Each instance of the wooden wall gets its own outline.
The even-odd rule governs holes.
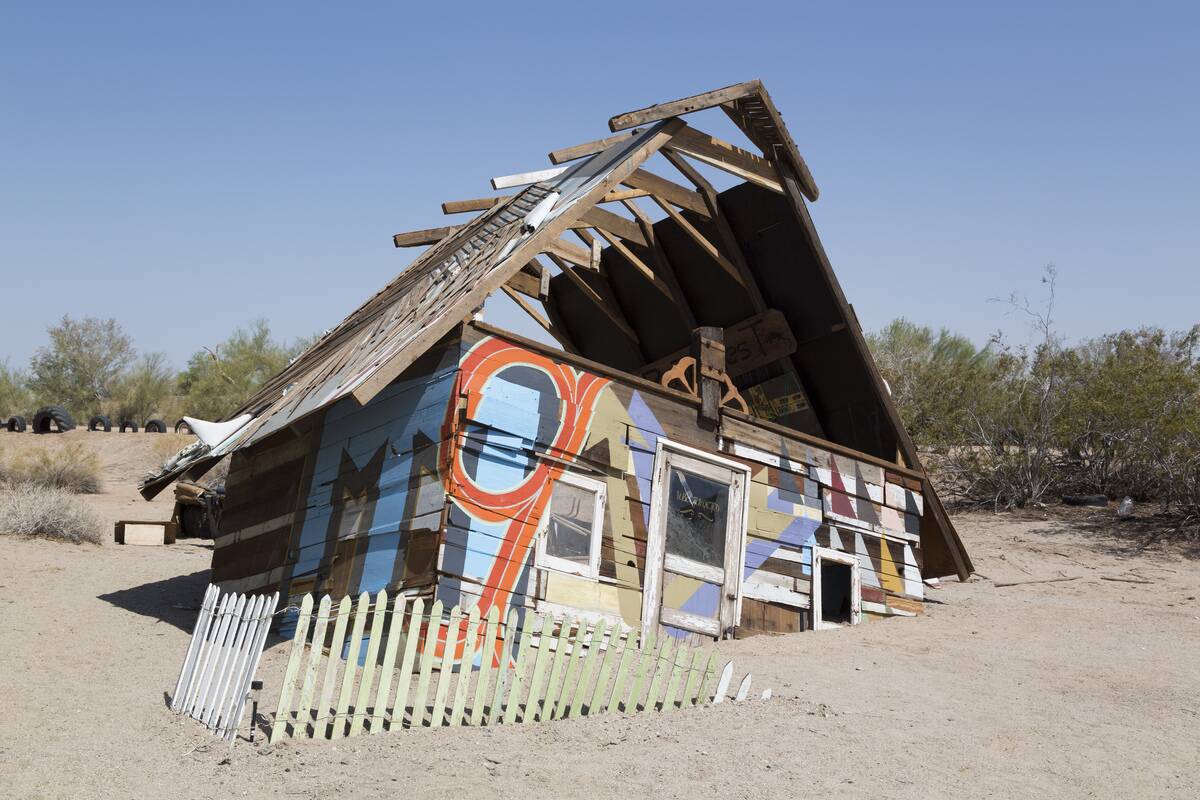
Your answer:
[[[750,469],[749,517],[742,582],[741,633],[795,631],[808,626],[813,547],[829,547],[858,557],[867,615],[911,614],[920,611],[919,487],[911,473],[884,467],[876,460],[730,412],[715,432],[697,426],[697,401],[680,393],[471,325],[424,357],[364,408],[350,398],[234,457],[228,483],[227,507],[214,555],[214,580],[233,590],[281,589],[285,596],[327,592],[335,597],[379,590],[433,593],[448,606],[510,609],[561,610],[640,626],[654,456],[659,437],[740,461]],[[565,469],[604,482],[607,491],[598,581],[535,567],[535,535],[556,481]],[[667,590],[687,596],[686,581]]]

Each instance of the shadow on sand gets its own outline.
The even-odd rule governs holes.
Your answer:
[[[170,624],[190,633],[195,623],[198,611],[210,579],[211,571],[206,569],[186,575],[182,575],[100,595],[97,597],[120,608]]]

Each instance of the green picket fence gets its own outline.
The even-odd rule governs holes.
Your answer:
[[[599,621],[526,614],[521,628],[515,609],[502,622],[495,607],[482,619],[474,607],[467,614],[457,605],[445,616],[441,600],[427,610],[423,598],[390,597],[383,590],[373,597],[365,592],[355,601],[345,596],[335,610],[328,595],[321,599],[314,616],[312,595],[303,597],[270,738],[273,743],[285,736],[335,738],[409,727],[510,724],[619,712],[662,711],[723,701],[734,669],[731,662],[718,671],[716,650],[681,645],[671,636],[640,638],[637,632]],[[745,675],[733,699],[746,699],[751,678]]]

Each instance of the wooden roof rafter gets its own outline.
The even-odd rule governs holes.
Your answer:
[[[760,80],[753,80],[669,102],[661,103],[611,117],[609,127],[614,133],[670,118],[677,118],[703,109],[720,107],[772,163],[787,163],[796,177],[802,192],[810,201],[817,201],[819,190],[783,121]]]

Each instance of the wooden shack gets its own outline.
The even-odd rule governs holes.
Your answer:
[[[231,458],[212,578],[228,590],[342,595],[376,591],[436,597],[448,605],[570,613],[693,638],[804,630],[921,613],[927,577],[971,574],[971,562],[924,473],[807,212],[818,189],[764,87],[754,81],[612,117],[608,138],[551,153],[552,169],[492,180],[507,195],[443,204],[445,213],[479,212],[465,224],[395,236],[397,246],[429,244],[415,262],[273,379],[238,412],[248,421],[222,442],[194,446],[141,487],[149,497],[180,475],[197,476],[222,457]],[[500,291],[532,317],[555,345],[531,340],[478,320],[478,309]],[[709,107],[722,109],[749,141],[744,149],[690,127],[682,117]],[[738,181],[720,192],[705,175],[711,169]],[[676,170],[670,178],[648,170],[652,155]]]

